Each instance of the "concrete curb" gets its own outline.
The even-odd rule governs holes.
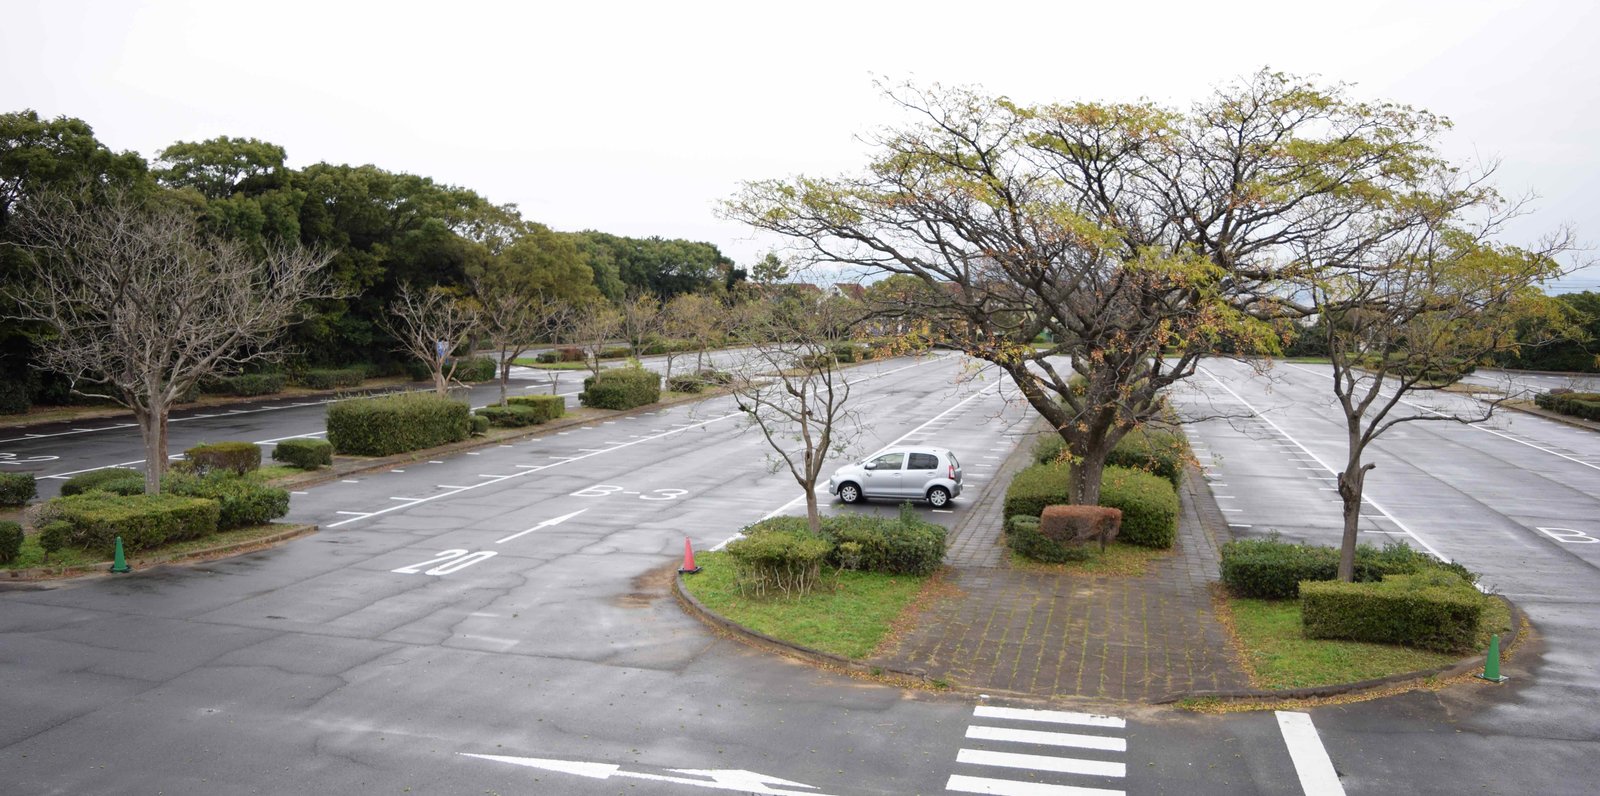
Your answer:
[[[688,613],[707,625],[752,646],[820,665],[881,678],[885,677],[918,686],[934,686],[924,671],[917,670],[901,670],[854,660],[785,641],[750,628],[725,617],[707,608],[694,597],[684,585],[684,573],[675,573],[673,584],[673,593],[681,607]]]
[[[1455,663],[1429,669],[1407,672],[1356,682],[1294,689],[1178,692],[1157,700],[1151,704],[1169,704],[1186,699],[1209,699],[1228,702],[1280,701],[1323,698],[1367,691],[1430,678],[1452,678],[1483,667],[1486,660],[1486,654],[1463,659]],[[1526,618],[1519,608],[1507,598],[1495,594],[1510,610],[1511,637],[1502,647],[1502,656],[1522,643]]]
[[[141,569],[167,564],[183,563],[199,559],[214,560],[270,547],[318,531],[319,527],[314,524],[285,525],[285,530],[267,536],[209,547],[170,556],[134,556],[127,559],[129,565]],[[112,561],[61,568],[39,567],[0,573],[0,590],[10,586],[48,588],[48,584],[107,574]]]
[[[1498,405],[1500,408],[1542,418],[1574,427],[1592,431],[1600,431],[1600,423],[1594,422],[1572,417],[1540,408],[1530,402],[1515,402],[1507,401]]]

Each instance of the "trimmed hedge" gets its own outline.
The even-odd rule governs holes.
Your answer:
[[[627,367],[602,371],[599,375],[585,378],[584,389],[579,396],[581,405],[602,409],[623,410],[654,403],[660,401],[661,379],[659,374],[640,368]]]
[[[481,436],[487,434],[491,424],[489,418],[478,414],[473,414],[469,419],[471,425],[470,432],[471,436]]]
[[[48,562],[49,556],[66,546],[73,530],[71,524],[60,520],[45,523],[39,528],[36,538],[38,544],[44,555],[45,561]]]
[[[600,359],[618,359],[630,357],[633,353],[630,347],[624,346],[610,347],[601,349],[596,356]]]
[[[946,548],[946,531],[944,527],[917,519],[913,513],[903,511],[898,519],[867,515],[848,514],[825,518],[822,528],[823,535],[834,547],[829,561],[836,566],[875,572],[919,576],[931,574],[941,566]]]
[[[24,535],[23,528],[19,523],[12,521],[0,521],[0,564],[8,564],[15,560],[20,553]]]
[[[230,441],[217,443],[197,445],[186,450],[185,456],[199,474],[215,471],[229,471],[242,475],[259,468],[261,461],[260,447],[254,443],[241,441]]]
[[[0,505],[7,506],[22,506],[37,496],[37,484],[33,473],[0,473]]]
[[[673,392],[696,394],[701,393],[705,387],[705,383],[695,376],[674,376],[666,381],[666,390]]]
[[[1176,490],[1170,482],[1159,476],[1140,470],[1109,466],[1105,468],[1098,505],[1122,510],[1119,540],[1130,544],[1155,548],[1170,548],[1175,542],[1178,526],[1180,503]]]
[[[946,528],[920,520],[913,511],[903,507],[900,516],[895,518],[856,514],[821,517],[821,538],[829,544],[828,563],[836,567],[894,574],[927,575],[940,568],[946,549]],[[742,530],[748,536],[771,534],[800,534],[811,537],[806,517],[780,516],[760,521]]]
[[[1040,529],[1040,517],[1025,515],[1008,516],[1005,526],[1005,539],[1008,547],[1016,553],[1031,560],[1049,563],[1063,563],[1086,560],[1092,555],[1086,545],[1064,545],[1045,536]]]
[[[1008,517],[1018,515],[1038,517],[1047,505],[1070,504],[1070,467],[1064,463],[1056,463],[1031,466],[1019,471],[1008,486],[1003,506],[1003,515]]]
[[[326,440],[307,438],[281,440],[274,448],[271,459],[307,470],[313,470],[323,466],[332,466],[333,445]]]
[[[1443,571],[1431,570],[1411,575],[1394,575],[1377,582],[1352,583],[1307,581],[1300,585],[1303,629],[1306,637],[1405,645],[1446,652],[1463,652],[1472,649],[1488,598],[1459,577]]]
[[[711,368],[702,368],[694,374],[696,378],[704,382],[721,386],[727,386],[733,382],[733,376],[730,372],[718,370]]]
[[[144,475],[142,471],[126,468],[103,468],[78,474],[70,477],[63,484],[59,493],[63,496],[72,496],[100,489],[103,484],[136,478],[143,484]]]
[[[470,433],[470,408],[467,404],[431,394],[412,393],[334,402],[329,406],[327,414],[328,439],[337,454],[384,456],[442,445],[467,439]]]
[[[1561,393],[1553,391],[1536,395],[1534,399],[1535,405],[1540,408],[1578,418],[1594,421],[1600,421],[1600,393],[1565,392]]]
[[[170,494],[214,500],[220,505],[216,529],[224,530],[265,524],[288,513],[290,498],[287,490],[268,486],[227,471],[220,471],[201,476],[172,473],[163,479],[163,490]]]
[[[287,376],[282,373],[253,373],[222,377],[214,387],[204,391],[243,397],[275,394],[283,390],[287,382]]]
[[[0,414],[19,414],[26,413],[32,406],[32,398],[28,379],[14,377],[0,381]]]
[[[365,370],[361,368],[343,368],[341,369],[314,369],[308,370],[298,376],[296,380],[300,385],[310,389],[316,389],[321,390],[360,386],[365,378]]]
[[[553,395],[523,395],[508,398],[508,404],[516,406],[523,406],[531,408],[542,418],[536,422],[542,423],[565,416],[565,397]]]
[[[63,521],[72,527],[66,544],[109,555],[113,552],[116,538],[121,537],[128,552],[149,549],[171,542],[199,538],[216,532],[220,511],[218,501],[170,494],[121,496],[100,492],[58,498],[48,501],[41,513],[41,522]]]
[[[542,413],[534,407],[521,404],[513,403],[505,406],[491,405],[476,410],[476,417],[485,419],[489,424],[499,427],[524,427],[547,422]]]
[[[1119,539],[1130,544],[1161,548],[1171,547],[1176,537],[1179,503],[1176,491],[1166,479],[1138,470],[1109,466],[1104,469],[1099,505],[1122,510],[1123,515]],[[1048,505],[1070,505],[1070,466],[1064,463],[1032,465],[1019,472],[1008,486],[1003,506],[1003,516],[1039,516]]]
[[[1334,581],[1337,577],[1339,550],[1333,547],[1288,543],[1271,537],[1263,539],[1246,539],[1225,543],[1221,549],[1220,577],[1223,584],[1236,596],[1261,599],[1287,599],[1299,596],[1301,583],[1312,581]],[[1445,571],[1469,583],[1476,582],[1476,575],[1457,563],[1442,563],[1402,542],[1396,542],[1379,549],[1367,544],[1357,545],[1353,577],[1356,582],[1374,582],[1393,575],[1404,575],[1430,570]]]
[[[1154,427],[1147,425],[1133,429],[1124,436],[1107,456],[1106,465],[1144,470],[1168,479],[1175,487],[1180,486],[1185,464],[1191,455],[1187,438],[1176,428]],[[1060,436],[1052,433],[1039,437],[1032,450],[1033,461],[1040,464],[1054,463],[1061,459],[1066,444]]]

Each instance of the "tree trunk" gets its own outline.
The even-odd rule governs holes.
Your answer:
[[[506,406],[508,402],[507,395],[509,376],[509,372],[511,365],[511,359],[507,350],[502,347],[501,352],[500,373],[500,398],[499,405]]]
[[[436,392],[441,397],[448,397],[447,383],[442,368],[436,366],[433,370],[432,375]]]
[[[1072,502],[1077,505],[1092,506],[1098,503],[1108,450],[1098,446],[1092,450],[1077,454],[1070,466],[1070,485]]]
[[[145,409],[135,409],[136,421],[139,425],[143,439],[146,455],[145,494],[161,494],[161,477],[164,472],[167,459],[166,424],[165,412]]]
[[[808,525],[813,535],[821,536],[821,528],[819,506],[815,491],[815,482],[804,486],[805,490]]]
[[[1343,472],[1338,473],[1338,492],[1341,498],[1343,514],[1343,529],[1338,570],[1338,579],[1344,582],[1353,582],[1355,554],[1359,530],[1360,510],[1365,474],[1372,466],[1363,466],[1358,456],[1352,456]]]

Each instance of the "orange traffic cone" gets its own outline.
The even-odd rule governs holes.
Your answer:
[[[681,574],[694,574],[700,572],[701,568],[695,565],[694,555],[690,539],[686,537],[685,542],[684,562],[678,571]]]

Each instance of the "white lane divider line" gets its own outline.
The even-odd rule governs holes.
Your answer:
[[[1308,713],[1277,711],[1275,715],[1298,776],[1305,796],[1344,796],[1345,791]]]

